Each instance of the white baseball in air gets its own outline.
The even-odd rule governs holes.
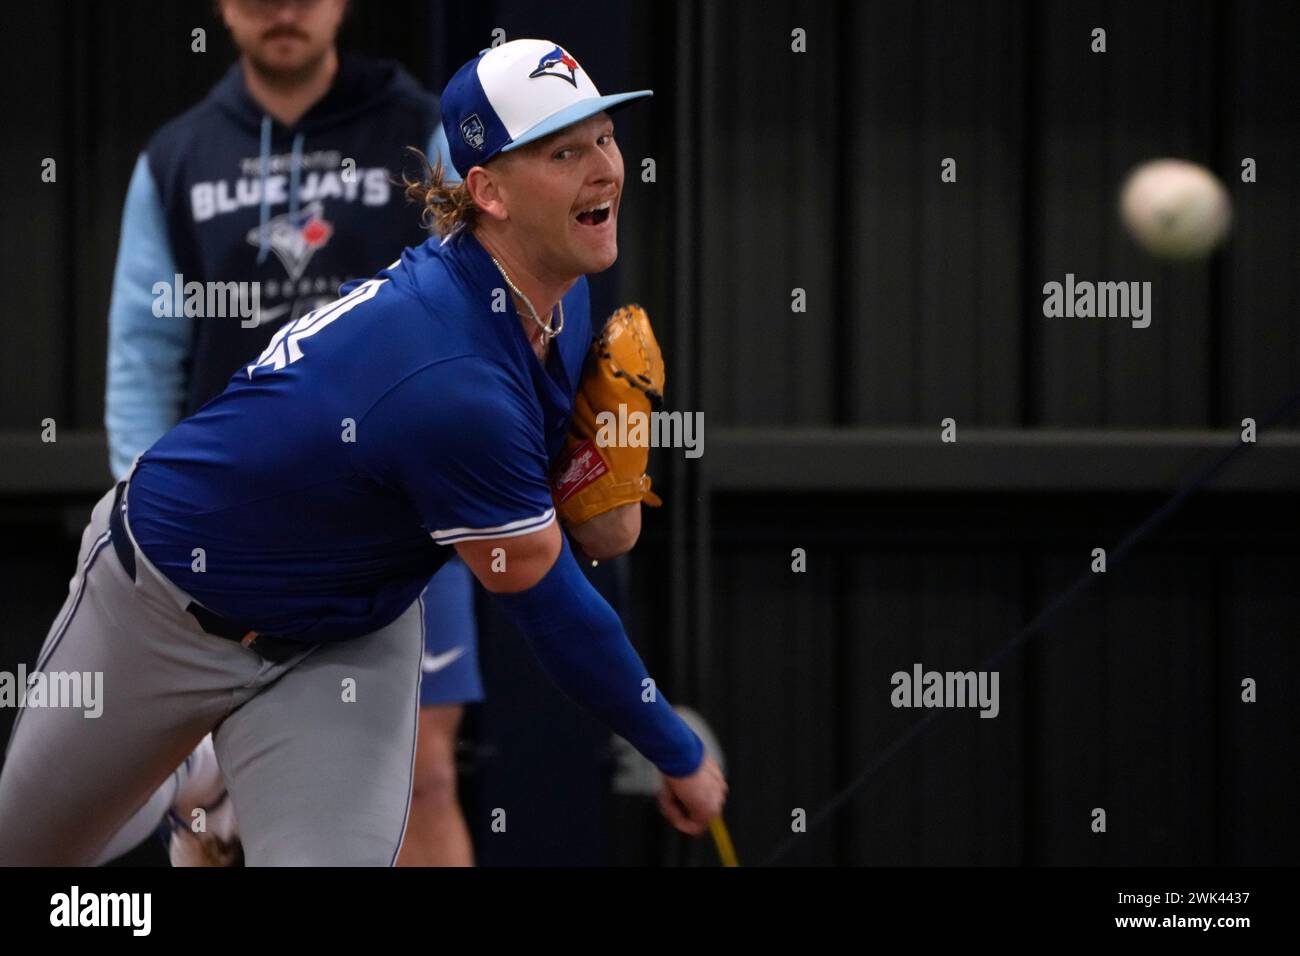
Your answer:
[[[1120,204],[1121,217],[1129,232],[1140,246],[1156,257],[1173,260],[1187,260],[1203,258],[1222,242],[1228,233],[1231,221],[1231,202],[1223,185],[1213,173],[1202,165],[1179,159],[1157,159],[1141,164],[1130,173],[1122,190]]]

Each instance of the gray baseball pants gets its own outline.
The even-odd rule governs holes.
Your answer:
[[[423,608],[419,600],[392,624],[358,639],[310,646],[277,664],[235,641],[208,634],[185,609],[192,600],[150,564],[132,539],[136,570],[133,581],[110,545],[109,518],[115,495],[111,490],[97,503],[83,537],[68,596],[45,641],[34,670],[47,672],[102,672],[103,704],[98,718],[74,707],[27,707],[16,720],[0,775],[0,865],[92,865],[112,838],[209,731],[231,795],[248,865],[393,865],[401,845],[409,805],[416,740]]]

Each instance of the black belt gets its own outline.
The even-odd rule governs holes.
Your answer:
[[[263,658],[277,663],[282,662],[301,652],[308,646],[302,642],[260,634],[234,624],[192,600],[186,610],[207,633],[240,643],[257,651]],[[134,582],[136,578],[136,563],[134,549],[126,529],[123,514],[125,509],[124,494],[127,482],[118,482],[109,521],[111,542],[120,564]]]

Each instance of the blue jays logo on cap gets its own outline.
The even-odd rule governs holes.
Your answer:
[[[652,95],[647,89],[603,96],[573,55],[552,40],[516,39],[483,51],[456,71],[441,95],[442,121],[453,166],[462,177],[474,166],[486,164],[499,154],[513,150],[627,102]],[[532,82],[538,77],[557,77],[565,82]]]
[[[482,149],[486,139],[486,130],[482,122],[477,114],[473,114],[460,124],[461,133],[466,143],[475,149]]]
[[[554,49],[541,57],[535,69],[529,75],[530,79],[542,76],[554,76],[565,80],[576,87],[576,71],[579,65],[575,59],[557,45]]]

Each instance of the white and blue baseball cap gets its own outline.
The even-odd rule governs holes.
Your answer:
[[[653,95],[650,89],[602,96],[575,58],[556,43],[539,39],[518,39],[484,51],[460,68],[447,84],[441,96],[442,121],[454,167],[462,177],[474,166],[484,164],[499,153],[512,150],[625,102]]]

